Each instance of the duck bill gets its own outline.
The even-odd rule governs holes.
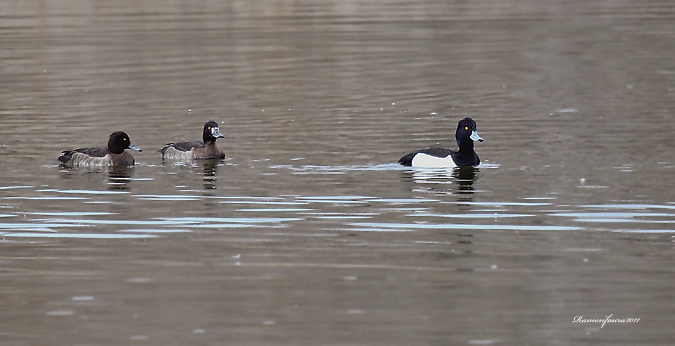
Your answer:
[[[211,131],[214,138],[224,138],[224,135],[221,134],[218,127],[213,127]]]
[[[136,151],[142,152],[142,149],[138,147],[131,143],[130,143],[128,148]]]
[[[476,141],[483,142],[483,139],[478,135],[476,131],[472,131],[471,137],[470,135],[471,140]]]

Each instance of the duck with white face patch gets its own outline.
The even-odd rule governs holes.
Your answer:
[[[218,124],[214,121],[208,121],[203,128],[203,136],[202,141],[175,142],[167,144],[158,150],[164,160],[188,161],[196,159],[220,159],[225,158],[225,154],[216,146],[216,139],[225,137],[220,132]]]
[[[482,142],[483,140],[477,133],[475,121],[469,117],[461,120],[458,124],[455,137],[459,148],[458,150],[441,147],[434,147],[418,150],[402,157],[398,162],[402,165],[416,167],[441,168],[446,168],[470,166],[476,166],[480,164],[480,160],[477,154],[474,150],[474,141]]]

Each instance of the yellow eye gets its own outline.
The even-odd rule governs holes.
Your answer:
[[[206,128],[210,130],[212,128],[210,127]]]
[[[123,138],[124,141],[127,141],[127,138]]]
[[[470,128],[466,127],[465,126],[465,130],[468,130]]]

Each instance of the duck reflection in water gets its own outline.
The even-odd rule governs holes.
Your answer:
[[[217,173],[219,165],[222,161],[221,159],[206,159],[200,161],[203,171],[203,185],[205,190],[213,190],[217,189]]]
[[[453,170],[452,177],[455,178],[459,186],[458,193],[474,193],[474,189],[473,184],[477,180],[476,175],[479,171],[479,169],[475,167],[469,166],[463,167],[458,167]]]
[[[134,166],[114,166],[100,167],[96,166],[88,167],[75,167],[61,166],[59,172],[62,178],[67,180],[74,179],[88,181],[96,181],[98,185],[104,178],[106,172],[108,177],[107,189],[111,191],[126,191],[130,190],[130,185],[132,173],[134,170]]]
[[[108,190],[113,191],[126,191],[130,190],[129,183],[131,180],[131,174],[133,171],[133,166],[112,166],[107,168],[108,174]]]
[[[432,169],[423,169],[405,170],[403,178],[412,181],[417,184],[413,189],[419,191],[431,192],[441,194],[473,194],[475,190],[473,183],[478,180],[477,175],[479,168],[470,166],[461,167]]]

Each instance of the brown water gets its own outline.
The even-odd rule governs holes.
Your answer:
[[[675,4],[669,1],[477,1],[358,2],[354,1],[209,1],[171,2],[67,1],[36,2],[8,0],[0,3],[0,345],[670,345],[675,344],[675,251],[675,59]],[[406,152],[439,143],[449,145],[458,119],[473,117],[485,142],[476,145],[483,163],[476,171],[413,171],[394,164]],[[138,165],[127,169],[64,169],[55,160],[61,150],[104,143],[112,130],[125,130],[143,153],[134,152]],[[229,157],[222,161],[181,164],[163,163],[155,149],[170,141],[199,139],[204,121],[217,119],[226,138],[218,141]],[[613,319],[640,318],[638,323],[573,322],[576,316],[601,320],[611,314]]]

